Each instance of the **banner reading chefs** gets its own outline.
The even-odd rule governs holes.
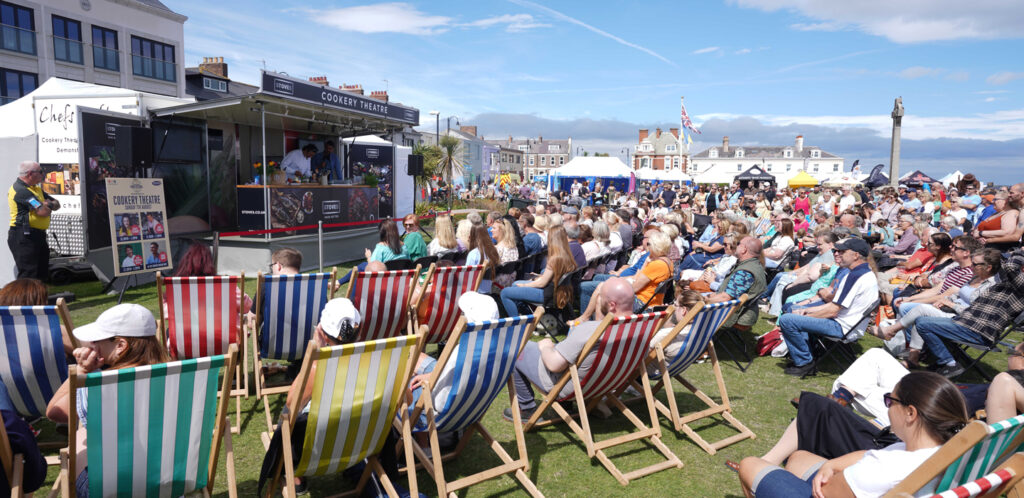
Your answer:
[[[106,189],[113,247],[112,253],[114,260],[115,275],[120,276],[140,272],[171,269],[173,263],[166,252],[169,245],[168,234],[163,225],[166,215],[166,209],[163,183],[162,179],[106,178]]]

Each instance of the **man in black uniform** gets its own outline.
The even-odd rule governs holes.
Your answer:
[[[8,244],[16,265],[17,278],[33,278],[46,281],[48,277],[49,249],[46,237],[46,231],[50,225],[50,213],[60,208],[59,202],[44,192],[39,185],[44,178],[40,165],[32,161],[23,161],[19,166],[19,176],[9,190],[8,195],[11,222],[8,237]]]

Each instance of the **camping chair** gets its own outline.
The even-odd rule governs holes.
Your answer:
[[[905,493],[912,495],[936,478],[940,478],[935,492],[940,493],[974,480],[992,471],[1012,454],[1020,450],[1024,439],[1024,414],[989,425],[979,421],[972,422],[948,441],[943,446],[885,495],[887,497],[898,497]]]
[[[24,457],[21,453],[14,455],[2,416],[0,416],[0,463],[10,489],[10,497],[15,498],[20,498],[25,495],[23,489],[24,469]]]
[[[570,328],[568,322],[572,317],[576,316],[574,307],[577,301],[576,297],[580,292],[580,284],[587,267],[583,267],[564,274],[558,283],[557,287],[570,286],[572,292],[565,307],[558,307],[555,298],[556,287],[550,284],[544,288],[544,298],[543,307],[550,312],[541,317],[541,324],[548,335],[557,342],[556,335],[565,335]]]
[[[397,496],[396,490],[377,459],[399,409],[407,410],[408,405],[404,395],[419,352],[420,335],[406,335],[386,339],[319,348],[311,340],[307,346],[302,367],[296,380],[299,392],[305,392],[308,383],[313,383],[302,452],[298,462],[293,462],[292,429],[302,408],[297,397],[283,409],[280,418],[282,434],[282,458],[273,471],[267,496],[272,496],[278,491],[283,469],[284,497],[295,497],[295,477],[336,474],[367,459],[367,464],[355,490],[346,494],[361,494],[372,473],[376,473],[390,496]],[[418,496],[412,457],[410,428],[407,419],[402,425],[406,454],[411,496]],[[316,364],[315,377],[311,375],[311,367]],[[269,442],[269,435],[264,433],[264,443]]]
[[[233,451],[230,430],[226,430],[226,413],[238,351],[236,345],[230,344],[227,354],[146,366],[93,372],[82,376],[72,367],[70,375],[69,406],[76,407],[80,388],[84,389],[88,410],[84,429],[79,428],[78,412],[73,407],[69,412],[68,448],[61,451],[61,469],[57,484],[63,496],[75,497],[77,430],[86,430],[89,496],[180,496],[197,491],[208,497],[212,494],[221,444],[226,447],[226,465],[229,497],[237,496]]]
[[[662,296],[662,303],[667,305],[672,303],[674,298],[674,292],[675,280],[672,278],[668,278],[657,285],[653,294],[643,305],[637,313],[639,314],[647,311],[651,304],[658,295]]]
[[[164,277],[158,272],[156,277],[160,318],[157,329],[159,342],[167,347],[170,357],[175,360],[193,359],[208,356],[226,354],[231,344],[237,345],[243,360],[235,364],[234,385],[230,394],[236,401],[236,423],[230,427],[233,434],[238,434],[241,417],[240,401],[243,397],[248,398],[248,372],[247,353],[242,304],[244,294],[244,271],[240,276]]]
[[[792,265],[794,258],[798,251],[795,245],[787,249],[787,250],[779,260],[779,264],[774,268],[766,268],[765,272],[766,274],[766,282],[771,282],[774,277],[780,273],[788,271],[785,269]]]
[[[531,335],[538,320],[544,313],[543,308],[536,308],[535,314],[475,323],[466,323],[465,318],[461,318],[430,376],[410,417],[414,424],[418,424],[420,412],[426,414],[427,424],[413,426],[413,432],[429,432],[430,457],[417,444],[412,446],[418,460],[434,478],[438,496],[447,496],[463,488],[506,474],[512,474],[532,496],[542,496],[528,476],[529,466],[521,418],[513,417],[513,427],[520,458],[514,461],[481,424],[483,416],[506,386],[513,413],[518,413],[519,409],[512,376],[517,358]],[[442,461],[459,456],[476,431],[503,463],[452,482],[446,480]],[[451,455],[441,456],[437,433],[464,431],[455,451]],[[453,380],[447,392],[434,390],[438,379],[445,369],[451,369]],[[438,405],[434,407],[434,396],[444,396]]]
[[[406,270],[411,269],[416,267],[413,262],[407,258],[403,257],[402,258],[394,259],[383,263],[388,271],[395,271]]]
[[[459,319],[460,313],[456,302],[464,293],[477,290],[485,272],[485,265],[442,267],[432,265],[429,270],[419,298],[411,307],[416,310],[425,309],[424,322],[419,321],[419,313],[417,313],[415,325],[417,331],[423,324],[427,326],[426,343],[444,343]]]
[[[800,378],[803,378],[814,373],[819,365],[837,352],[842,358],[833,358],[842,371],[856,360],[857,355],[850,346],[862,337],[866,328],[877,310],[881,301],[879,299],[869,306],[858,322],[849,331],[845,332],[843,338],[836,338],[819,335],[810,336],[808,342],[813,347],[823,352],[813,356],[812,365]]]
[[[438,255],[432,256],[425,256],[417,259],[413,261],[413,265],[422,269],[429,268],[430,265],[436,263],[438,260]]]
[[[732,346],[730,347],[724,340],[720,340],[718,344],[724,352],[728,354],[737,367],[741,372],[745,372],[752,364],[755,357],[751,355],[747,348],[747,344],[741,334],[750,331],[752,327],[736,324],[729,327],[723,327],[718,335],[723,339],[727,339]],[[757,309],[757,299],[748,299],[735,313],[741,314],[752,309]],[[742,357],[742,364],[739,357]]]
[[[252,334],[256,396],[264,402],[266,421],[270,430],[274,430],[268,396],[287,392],[291,384],[268,386],[263,368],[263,359],[283,361],[301,361],[305,346],[313,337],[322,309],[328,300],[334,297],[333,283],[336,279],[336,269],[328,273],[318,273],[291,275],[265,275],[259,272],[257,287],[255,327],[259,334]]]
[[[667,311],[620,317],[606,316],[587,342],[577,359],[545,396],[524,427],[527,431],[537,427],[555,424],[556,420],[539,422],[539,418],[550,406],[578,437],[583,440],[589,458],[596,457],[621,485],[627,485],[630,480],[671,468],[682,468],[682,462],[660,439],[661,431],[646,369],[644,363],[651,339],[672,311],[671,306]],[[667,461],[622,474],[606,454],[605,449],[640,440],[650,442]],[[602,441],[595,441],[587,413],[602,401],[622,412],[636,428],[634,432]],[[619,396],[636,376],[641,376],[643,391],[652,425],[648,428],[634,413],[619,400]],[[579,373],[580,366],[595,347],[597,352],[590,368],[582,378]],[[580,421],[579,425],[561,403],[574,399]],[[560,391],[568,382],[572,383],[572,393],[564,398],[560,397]]]
[[[353,275],[346,294],[360,314],[361,322],[356,341],[376,340],[403,335],[409,326],[409,302],[418,272],[418,268],[407,270],[379,272],[356,271]]]
[[[677,431],[683,432],[709,454],[713,455],[720,449],[745,439],[757,437],[754,433],[733,416],[729,399],[712,338],[731,313],[740,308],[748,298],[744,294],[740,299],[694,307],[648,355],[648,362],[657,365],[660,375],[652,378],[657,382],[652,390],[655,394],[664,386],[668,403],[668,407],[655,397],[654,403],[659,412],[671,422]],[[717,403],[681,375],[706,352],[708,354],[722,403]],[[730,426],[738,430],[738,434],[710,443],[695,432],[688,424],[720,414]],[[673,378],[707,405],[707,409],[684,416],[680,415],[673,386]],[[670,360],[666,358],[664,349],[688,324],[691,328],[678,353]],[[640,388],[634,381],[634,388]]]
[[[29,419],[44,416],[49,401],[67,378],[68,372],[61,325],[68,331],[72,330],[70,314],[62,297],[55,306],[22,306],[0,307],[0,329],[4,338],[0,343],[0,376],[19,415]],[[71,336],[71,343],[77,348],[77,341]]]
[[[995,498],[1009,493],[1024,476],[1024,453],[1016,453],[1004,464],[1000,465],[998,470],[970,482],[935,495],[931,498],[969,498],[981,496]]]
[[[1001,352],[1001,346],[1006,346],[1008,350],[1013,350],[1013,345],[1005,342],[1008,335],[1024,326],[1024,312],[1006,326],[991,345],[964,341],[942,337],[942,341],[946,344],[947,348],[960,364],[964,365],[964,373],[973,369],[990,383],[993,377],[985,370],[981,368],[981,359],[990,352]],[[972,350],[979,350],[980,354],[974,358],[968,353]]]

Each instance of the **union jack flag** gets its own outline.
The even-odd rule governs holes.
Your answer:
[[[698,134],[701,134],[701,131],[694,126],[692,122],[687,113],[681,97],[681,122],[683,127],[692,131]]]

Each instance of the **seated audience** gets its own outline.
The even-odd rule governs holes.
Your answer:
[[[667,236],[656,227],[650,226],[644,234],[643,243],[647,250],[648,256],[641,270],[635,275],[627,279],[631,284],[635,294],[634,311],[639,311],[649,300],[651,306],[660,305],[664,295],[655,295],[656,288],[662,282],[671,278],[673,274],[673,267],[671,262],[668,258],[669,251],[672,245]],[[581,322],[603,318],[602,305],[598,300],[591,299],[581,315],[576,321]],[[600,284],[595,289],[594,294],[601,297]]]
[[[452,252],[465,250],[465,245],[461,244],[456,237],[452,222],[452,218],[447,215],[439,215],[435,220],[434,228],[435,236],[427,246],[427,256],[438,256]]]
[[[191,277],[216,276],[216,268],[212,253],[206,244],[196,241],[192,241],[184,254],[176,265],[174,276],[179,277]]]
[[[407,258],[414,261],[427,256],[428,252],[427,246],[424,240],[424,233],[420,227],[418,217],[414,214],[407,214],[402,221],[406,232],[401,238],[402,250],[402,254]]]
[[[564,275],[576,269],[575,263],[570,251],[568,238],[563,227],[555,227],[549,231],[549,241],[545,269],[536,279],[528,281],[518,281],[509,286],[502,289],[500,297],[506,316],[520,316],[519,303],[527,303],[538,305],[545,303],[545,296],[548,288],[552,289],[555,305],[559,308],[564,308],[571,298],[571,288],[567,285],[556,287]]]
[[[766,263],[766,268],[777,268],[783,258],[795,245],[795,241],[794,226],[792,220],[785,218],[780,218],[776,223],[778,233],[769,247],[765,249],[763,253]]]
[[[500,264],[512,262],[519,259],[519,253],[516,244],[514,232],[510,222],[501,218],[497,218],[491,225],[492,240],[496,240],[495,247],[499,257]]]

